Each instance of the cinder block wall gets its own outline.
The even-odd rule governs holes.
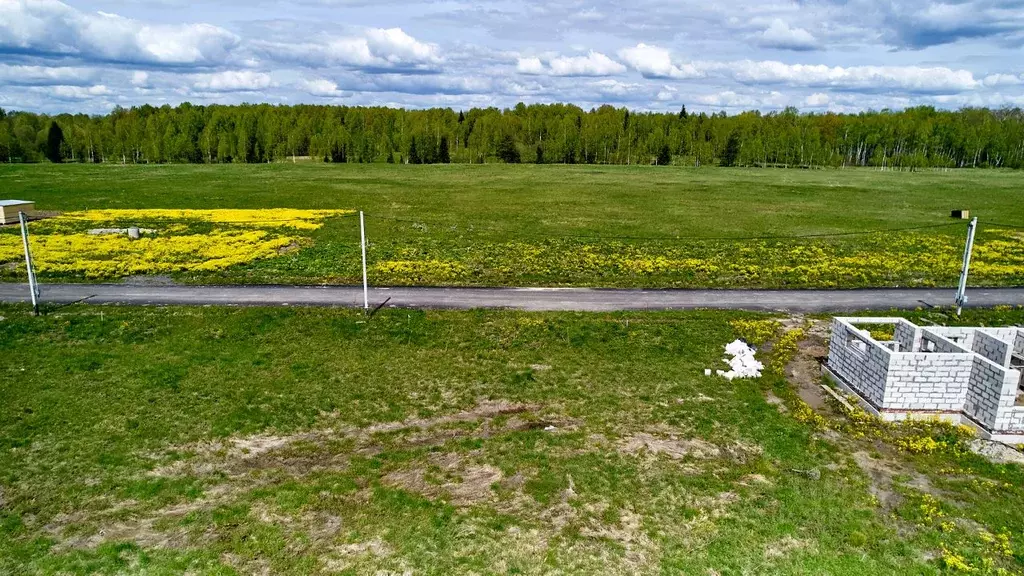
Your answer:
[[[1009,343],[985,332],[979,331],[975,336],[972,345],[972,350],[976,353],[986,358],[996,364],[1002,367],[1009,367],[1011,348]]]
[[[998,432],[1011,433],[1024,433],[1024,407],[1014,407],[1012,408],[1001,409],[995,428]],[[1024,437],[1021,442],[1024,443]]]
[[[1024,356],[1024,330],[1018,330],[1015,338],[1014,349],[1014,354],[1020,356]]]
[[[976,328],[962,327],[950,327],[930,326],[925,329],[943,337],[954,341],[958,345],[966,350],[970,350],[973,343],[974,336],[976,333]]]
[[[1016,406],[1016,399],[1017,388],[1021,377],[1021,370],[1003,370],[1004,374],[998,412],[993,428],[999,431],[1008,432],[1024,432],[1024,406]]]
[[[990,428],[997,428],[1001,409],[1013,407],[1013,396],[1015,391],[1011,388],[1008,403],[1006,397],[1007,371],[994,363],[979,357],[974,357],[964,408],[965,413],[980,423]]]
[[[972,373],[973,365],[972,357],[968,354],[915,352],[893,354],[885,390],[884,408],[913,410],[960,411],[967,396],[968,383]]]
[[[879,407],[883,405],[890,360],[892,353],[869,337],[865,336],[841,318],[834,318],[830,345],[829,366],[838,375],[856,387],[857,391],[874,405]]]
[[[895,324],[894,329],[894,336],[893,340],[899,344],[898,352],[911,352],[916,351],[920,336],[918,326],[900,318]]]

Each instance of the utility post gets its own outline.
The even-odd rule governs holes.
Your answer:
[[[364,312],[369,312],[368,293],[368,286],[366,262],[366,242],[365,229],[364,214],[361,210],[359,214],[360,218],[361,250],[362,256],[362,274],[363,282],[364,304]]]
[[[26,264],[29,282],[30,292],[33,309],[33,315],[38,316],[39,312],[38,300],[40,295],[38,284],[35,276],[28,237],[27,216],[23,211],[19,211],[19,217]]]
[[[955,301],[957,305],[957,315],[961,315],[962,307],[967,303],[966,289],[969,270],[978,219],[974,217],[969,224],[968,229],[967,240],[963,257],[962,269]]]

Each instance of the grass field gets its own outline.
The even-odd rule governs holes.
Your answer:
[[[196,166],[38,165],[0,166],[0,188],[5,196],[34,200],[43,211],[124,208],[255,208],[360,209],[368,213],[371,281],[378,284],[546,285],[725,287],[951,285],[957,278],[966,225],[882,234],[752,241],[749,237],[855,233],[874,230],[947,224],[950,209],[968,208],[984,221],[1020,225],[1024,220],[1024,190],[1019,173],[990,170],[904,173],[869,170],[820,171],[600,166],[472,165],[392,166],[306,164]],[[175,279],[186,282],[353,283],[359,280],[358,229],[354,219],[335,219],[311,234],[298,251],[216,272],[180,272]],[[1024,243],[1020,231],[983,224],[975,269],[975,283],[993,285],[1024,284]],[[15,265],[0,269],[1,278],[12,281],[19,275]],[[75,281],[73,273],[48,277]]]
[[[1024,565],[1024,473],[1018,465],[994,465],[964,450],[962,433],[949,427],[890,428],[837,410],[813,397],[814,380],[791,385],[784,378],[821,342],[819,330],[791,322],[784,336],[761,315],[719,312],[588,314],[384,311],[372,318],[338,309],[282,309],[66,307],[34,319],[24,307],[0,306],[0,574],[298,574],[343,573],[863,574],[1020,573]],[[762,353],[769,370],[762,379],[732,382],[703,376],[703,368],[719,366],[723,345],[739,334],[771,340]],[[963,323],[1005,324],[1024,321],[1024,310],[968,311]],[[952,318],[929,310],[909,314],[941,322]]]

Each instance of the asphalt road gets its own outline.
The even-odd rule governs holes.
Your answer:
[[[802,312],[837,312],[869,309],[914,308],[920,306],[947,306],[953,304],[954,289],[778,290],[669,290],[558,288],[488,288],[397,287],[369,289],[370,307],[388,300],[388,307],[469,309],[474,308],[503,308],[536,311],[595,311],[684,309],[707,308]],[[139,286],[121,284],[44,284],[41,289],[41,302],[63,304],[81,301],[96,304],[161,305],[324,306],[358,307],[363,305],[362,288],[345,286]],[[1024,288],[968,289],[968,306],[1024,305]],[[29,290],[26,284],[0,283],[0,302],[29,302]]]

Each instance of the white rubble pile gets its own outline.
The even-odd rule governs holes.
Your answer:
[[[728,358],[722,360],[731,366],[729,371],[715,370],[716,374],[730,380],[737,378],[756,378],[761,376],[761,371],[764,367],[762,363],[755,358],[755,349],[751,347],[744,341],[738,339],[725,346],[725,353]],[[710,376],[712,371],[706,368],[705,375]]]

